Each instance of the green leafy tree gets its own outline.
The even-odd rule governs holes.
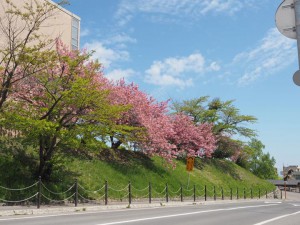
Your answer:
[[[214,124],[214,133],[218,135],[223,134],[230,135],[234,135],[236,134],[247,137],[252,137],[256,135],[254,130],[243,125],[246,123],[253,123],[257,120],[254,116],[246,115],[241,115],[239,111],[233,104],[233,100],[226,101],[222,101],[218,98],[210,100],[208,96],[202,97],[190,100],[185,100],[182,102],[177,102],[173,103],[173,107],[176,112],[180,112],[192,117],[195,124],[196,123],[203,123],[208,122]]]
[[[245,145],[243,153],[239,156],[237,160],[237,164],[238,164],[252,172],[255,175],[263,179],[277,179],[278,177],[277,171],[275,167],[276,162],[273,156],[272,158],[269,153],[264,153],[263,150],[265,147],[262,142],[256,139],[251,139],[251,141],[246,145]]]
[[[218,146],[214,153],[214,157],[219,158],[228,158],[235,155],[236,153],[241,151],[242,144],[239,142],[231,138],[236,135],[248,138],[254,137],[257,133],[253,130],[245,125],[248,124],[255,123],[257,119],[253,116],[249,115],[244,115],[240,114],[239,110],[233,104],[233,100],[226,101],[222,101],[218,98],[210,100],[209,96],[205,96],[190,100],[185,100],[182,102],[177,102],[173,103],[173,108],[176,112],[183,113],[193,118],[194,123],[213,123],[213,131],[216,136],[219,137],[217,145]]]
[[[75,150],[80,148],[84,148],[84,144],[90,140],[95,141],[97,137],[106,132],[111,126],[118,126],[113,123],[124,108],[118,105],[111,105],[107,98],[109,91],[106,87],[107,80],[103,77],[100,64],[89,59],[91,55],[77,51],[69,51],[60,43],[58,43],[57,52],[57,57],[53,62],[49,61],[46,69],[19,82],[17,87],[13,87],[17,90],[11,97],[11,102],[8,106],[9,113],[5,114],[5,119],[2,123],[8,128],[21,131],[21,135],[26,136],[31,142],[30,144],[38,148],[39,156],[39,166],[37,174],[45,179],[49,179],[52,171],[52,165],[51,160],[56,152],[60,150]]]

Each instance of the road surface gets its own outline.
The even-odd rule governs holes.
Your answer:
[[[61,225],[115,225],[119,224],[132,225],[151,225],[155,224],[164,225],[218,225],[259,225],[268,224],[276,225],[280,224],[289,225],[300,225],[300,201],[259,201],[257,202],[245,202],[205,205],[188,205],[184,206],[134,209],[128,209],[91,212],[83,212],[55,215],[41,215],[5,217],[0,218],[0,225]]]

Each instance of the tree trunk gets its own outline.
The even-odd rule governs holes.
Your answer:
[[[52,164],[50,161],[52,158],[55,148],[57,138],[55,137],[45,137],[41,136],[40,138],[39,149],[39,161],[38,176],[39,176],[45,180],[49,180],[51,176],[52,170]]]

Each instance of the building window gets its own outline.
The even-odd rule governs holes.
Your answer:
[[[75,18],[72,18],[72,38],[71,42],[72,50],[78,50],[79,48],[79,20]]]

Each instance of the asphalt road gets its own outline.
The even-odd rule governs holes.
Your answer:
[[[280,224],[289,225],[300,225],[300,201],[269,202],[265,202],[249,202],[224,204],[202,205],[195,205],[175,207],[166,207],[152,208],[115,210],[95,212],[85,212],[55,215],[41,215],[5,217],[0,218],[0,225],[61,225],[113,225],[117,224],[136,225],[151,225],[155,224],[166,225],[197,225],[201,224],[206,225],[258,225],[269,224],[276,225]]]

